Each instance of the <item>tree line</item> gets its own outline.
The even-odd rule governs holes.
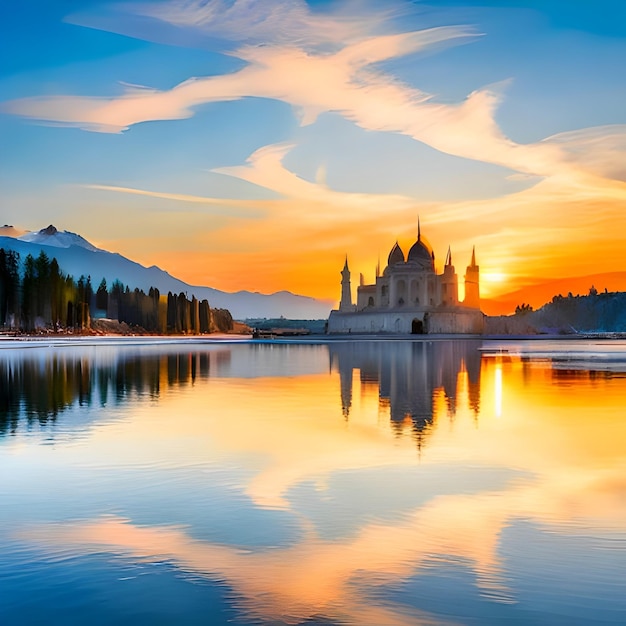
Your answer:
[[[229,311],[222,309],[211,309],[207,300],[198,301],[193,294],[190,299],[185,293],[161,295],[158,289],[151,287],[148,293],[136,288],[132,290],[116,279],[109,289],[104,277],[97,290],[93,289],[90,276],[82,276],[77,280],[61,271],[55,258],[50,259],[43,249],[36,258],[30,254],[25,257],[21,272],[19,252],[0,248],[0,327],[29,332],[45,328],[57,331],[67,329],[80,332],[90,328],[94,317],[104,317],[160,334],[198,334],[218,331],[227,332],[233,328],[233,321]]]
[[[626,332],[626,292],[600,292],[592,285],[587,295],[573,295],[570,291],[566,297],[560,294],[553,297],[551,301],[535,311],[532,306],[525,304],[517,306],[515,312],[515,317],[523,317],[526,322],[534,328],[554,332]]]

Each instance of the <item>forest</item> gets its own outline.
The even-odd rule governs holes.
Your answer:
[[[525,303],[517,306],[512,316],[485,317],[485,334],[506,334],[529,335],[544,334],[559,335],[595,333],[626,333],[626,292],[598,292],[592,285],[587,295],[557,295],[537,310]]]
[[[559,295],[554,296],[551,301],[536,311],[527,305],[518,306],[516,310],[516,316],[527,319],[535,328],[543,332],[573,333],[586,332],[626,332],[626,293],[616,292],[599,292],[592,286],[587,295],[574,295],[570,292],[567,296]]]
[[[0,248],[0,328],[28,333],[45,331],[89,332],[94,319],[104,318],[115,320],[148,332],[159,334],[202,334],[212,332],[227,332],[233,329],[233,321],[229,311],[222,309],[211,309],[207,300],[198,301],[193,294],[190,299],[186,293],[161,295],[157,288],[150,288],[148,294],[138,288],[133,289],[117,280],[109,287],[103,278],[95,290],[89,276],[80,276],[77,281],[71,276],[64,274],[55,258],[50,259],[43,250],[37,257],[28,254],[21,265],[18,252]]]

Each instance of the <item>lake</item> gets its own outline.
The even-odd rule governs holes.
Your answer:
[[[626,624],[626,341],[554,341],[406,340],[270,342],[87,339],[0,343],[0,625],[209,624],[407,625],[426,624]]]

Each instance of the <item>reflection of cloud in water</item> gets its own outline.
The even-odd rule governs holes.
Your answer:
[[[286,548],[252,551],[194,540],[183,529],[172,527],[137,527],[125,520],[109,518],[83,523],[41,526],[21,531],[19,537],[59,550],[75,549],[80,553],[98,553],[103,549],[132,558],[144,560],[170,560],[182,570],[226,581],[240,598],[239,607],[254,618],[295,624],[314,616],[326,616],[350,623],[378,625],[433,623],[433,619],[400,610],[386,608],[367,595],[369,587],[387,584],[410,577],[421,567],[427,566],[437,554],[459,556],[472,565],[477,584],[502,599],[507,597],[496,555],[496,536],[492,524],[468,524],[463,533],[450,533],[450,522],[439,523],[436,508],[415,514],[402,524],[391,526],[374,524],[363,526],[357,536],[341,543],[322,540],[310,531],[298,544]]]
[[[586,482],[543,479],[517,481],[503,487],[471,494],[440,495],[422,504],[394,522],[373,521],[360,516],[353,534],[340,540],[320,536],[304,510],[295,510],[302,518],[302,538],[291,546],[254,549],[195,540],[184,528],[175,526],[138,526],[125,519],[106,517],[85,522],[33,525],[15,532],[13,536],[37,545],[49,553],[73,551],[77,554],[98,554],[104,550],[132,559],[151,562],[168,560],[182,571],[229,583],[237,600],[235,605],[254,619],[291,624],[317,616],[365,625],[446,623],[429,615],[419,615],[400,604],[393,609],[385,608],[383,589],[409,579],[427,576],[433,569],[446,564],[457,567],[462,563],[481,596],[505,604],[518,601],[501,556],[500,544],[503,533],[518,520],[532,521],[539,530],[577,537],[581,527],[561,522],[593,510],[605,527],[623,531],[626,507],[623,496],[626,484],[621,470],[591,477]],[[548,562],[558,560],[559,556],[552,544],[545,542],[542,558]],[[539,568],[533,574],[533,585],[542,586],[543,574]],[[584,579],[574,573],[570,584],[578,584]]]

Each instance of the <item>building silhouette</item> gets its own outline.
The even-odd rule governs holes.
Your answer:
[[[364,284],[362,273],[355,305],[352,300],[351,279],[347,256],[341,274],[341,297],[339,308],[331,312],[328,322],[328,333],[407,333],[418,334],[451,333],[478,334],[482,332],[484,316],[480,311],[479,268],[477,264],[474,249],[464,277],[465,297],[463,301],[458,300],[458,279],[449,247],[442,274],[436,273],[434,252],[422,234],[418,220],[417,238],[406,256],[397,241],[389,252],[387,265],[381,275],[377,266],[375,282],[371,284]]]

